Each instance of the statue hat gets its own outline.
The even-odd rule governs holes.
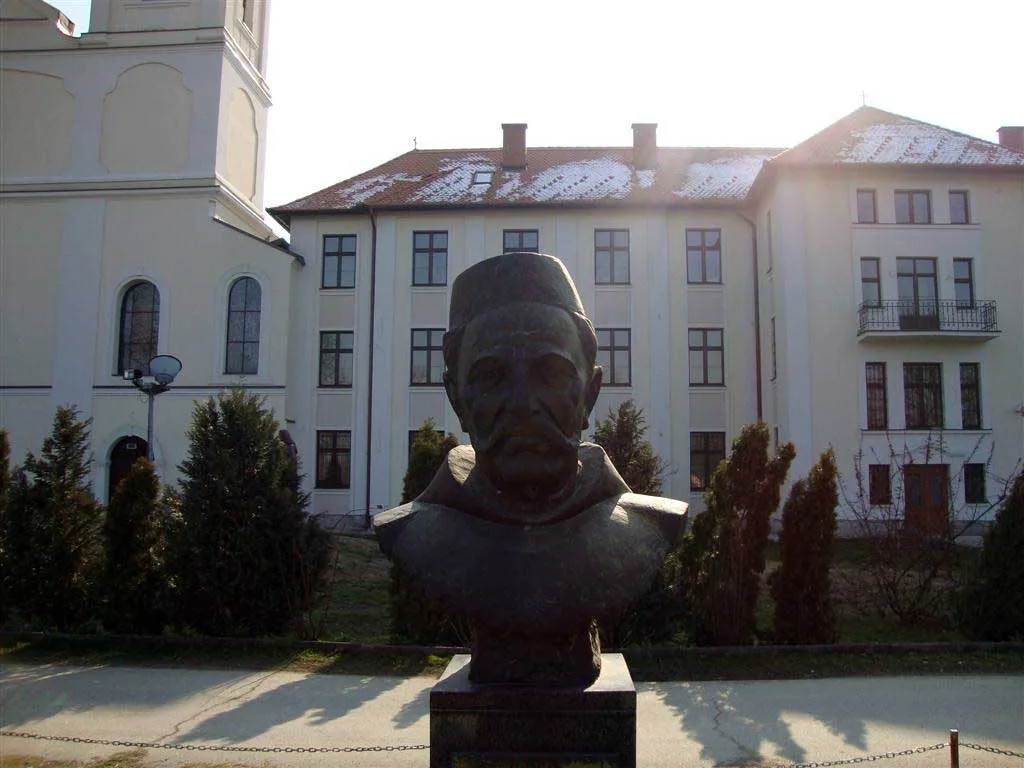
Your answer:
[[[457,276],[452,286],[449,320],[449,329],[453,330],[464,326],[479,315],[507,305],[521,303],[541,303],[585,317],[585,312],[580,297],[566,268],[558,258],[544,254],[528,252],[513,252],[490,258],[471,266]]]

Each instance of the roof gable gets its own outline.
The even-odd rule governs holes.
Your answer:
[[[802,165],[900,165],[954,167],[989,167],[1024,168],[1024,155],[995,143],[982,140],[968,135],[871,107],[864,106],[774,159],[772,165],[779,166]]]

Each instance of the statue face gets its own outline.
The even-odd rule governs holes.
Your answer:
[[[464,428],[469,434],[477,456],[477,467],[496,487],[520,499],[538,501],[552,496],[573,483],[577,471],[580,436],[601,385],[601,369],[588,366],[575,323],[567,312],[544,304],[524,303],[502,307],[475,318],[467,326],[462,341],[455,392],[449,393]]]

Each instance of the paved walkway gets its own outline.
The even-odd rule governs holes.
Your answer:
[[[7,730],[96,739],[174,744],[317,747],[427,744],[428,740],[428,694],[432,679],[313,675],[293,673],[6,664],[0,670],[0,726]],[[638,762],[648,768],[734,764],[761,759],[788,762],[816,762],[873,755],[946,742],[949,728],[959,728],[961,740],[1024,753],[1024,676],[961,676],[710,683],[638,684]],[[318,766],[427,766],[428,751],[332,755],[250,754],[150,749],[146,761],[169,766],[187,762],[228,762],[307,768]],[[124,749],[4,737],[0,741],[0,754],[82,758],[104,757]],[[1023,768],[1021,758],[961,749],[962,768]],[[879,768],[935,768],[949,766],[948,751],[940,750],[881,762]]]

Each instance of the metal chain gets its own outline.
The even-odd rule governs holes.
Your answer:
[[[1024,753],[1016,752],[1009,750],[977,744],[964,742],[960,742],[961,747],[997,754],[1021,758],[1024,758]]]
[[[784,764],[786,768],[827,768],[831,766],[838,766],[872,762],[885,759],[891,759],[916,754],[920,754],[948,748],[948,743],[942,742],[937,744],[881,754],[830,761],[814,762],[795,764]]]
[[[149,749],[168,749],[205,752],[283,753],[355,753],[378,752],[397,752],[428,749],[429,745],[400,745],[353,747],[259,747],[181,744],[167,744],[84,738],[80,737],[52,736],[23,732],[0,730],[0,736],[70,743]]]

